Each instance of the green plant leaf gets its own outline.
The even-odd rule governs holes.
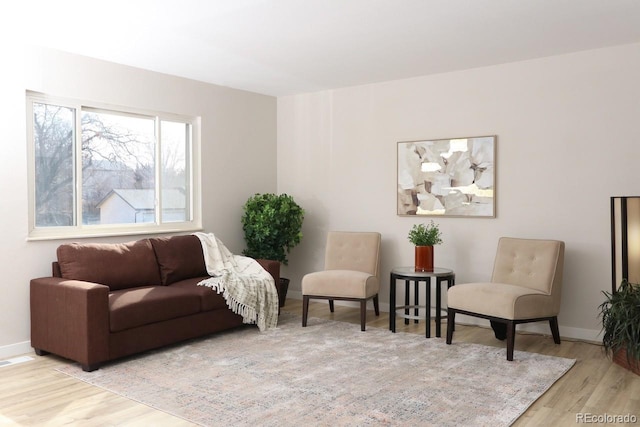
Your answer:
[[[291,196],[284,194],[278,195],[271,193],[256,194],[248,199],[243,207],[244,213],[241,220],[247,246],[243,252],[245,256],[275,260],[279,261],[286,265],[288,264],[287,255],[293,247],[300,243],[302,236],[301,229],[305,212],[294,200]]]
[[[598,306],[599,316],[602,320],[603,334],[603,348],[606,353],[612,354],[621,349],[626,349],[627,357],[630,363],[637,362],[640,358],[640,285],[631,283],[626,280],[623,280],[617,290],[611,293],[604,291],[605,301]]]
[[[429,224],[414,224],[409,232],[408,237],[409,241],[416,246],[431,246],[443,243],[442,242],[441,233],[438,226],[432,219]]]

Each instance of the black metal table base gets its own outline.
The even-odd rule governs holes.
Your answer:
[[[447,289],[455,285],[455,275],[452,270],[435,268],[433,272],[417,272],[407,267],[393,269],[390,275],[390,304],[389,327],[391,331],[395,333],[396,329],[396,316],[403,317],[406,326],[413,320],[417,324],[421,319],[426,320],[426,338],[431,338],[431,279],[435,278],[436,287],[435,316],[435,329],[436,337],[441,337],[441,322],[448,316],[442,314],[444,310],[442,307],[442,283],[447,282]],[[398,280],[404,280],[405,288],[405,304],[401,306],[396,306],[396,289]],[[420,293],[420,283],[425,283],[426,287],[425,298],[425,306],[419,305]],[[411,304],[411,287],[412,283],[414,293],[413,304]],[[424,308],[426,312],[424,316],[420,315],[420,308]],[[398,311],[403,311],[403,314],[398,314]]]

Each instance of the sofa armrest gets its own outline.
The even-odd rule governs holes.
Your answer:
[[[280,262],[278,261],[262,259],[255,259],[265,270],[271,274],[274,279],[276,288],[278,293],[279,300],[282,301],[282,296],[280,284]]]
[[[39,355],[48,352],[79,362],[85,370],[94,370],[101,362],[109,359],[109,290],[108,286],[88,282],[51,277],[34,279],[30,281],[31,335],[31,344]]]
[[[255,259],[265,270],[271,274],[274,279],[276,283],[276,287],[279,287],[280,271],[280,262],[272,260],[262,259]]]

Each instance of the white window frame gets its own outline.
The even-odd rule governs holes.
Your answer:
[[[200,117],[196,117],[153,111],[147,111],[139,109],[57,97],[27,90],[26,95],[27,125],[28,189],[29,206],[28,211],[29,230],[27,240],[44,240],[97,237],[190,232],[202,230],[201,175],[200,168],[201,139],[200,135],[201,121]],[[81,113],[85,110],[97,110],[155,118],[156,135],[160,136],[160,120],[188,123],[191,125],[191,141],[187,150],[186,171],[189,187],[188,206],[191,218],[181,222],[162,222],[161,201],[162,175],[160,166],[161,138],[156,139],[155,177],[156,195],[156,219],[153,223],[82,225],[82,174]],[[76,193],[74,208],[75,225],[61,226],[36,227],[35,152],[33,103],[51,104],[75,109],[74,164],[74,189]]]

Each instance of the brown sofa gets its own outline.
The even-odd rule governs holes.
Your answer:
[[[207,274],[200,240],[194,234],[141,240],[119,244],[62,244],[57,250],[58,261],[53,263],[53,277],[36,278],[30,281],[31,331],[31,344],[38,356],[51,353],[79,362],[85,371],[97,370],[103,362],[140,352],[242,325],[242,318],[229,310],[223,296],[210,288],[197,285]],[[272,275],[278,289],[280,263],[276,261],[257,260]]]

